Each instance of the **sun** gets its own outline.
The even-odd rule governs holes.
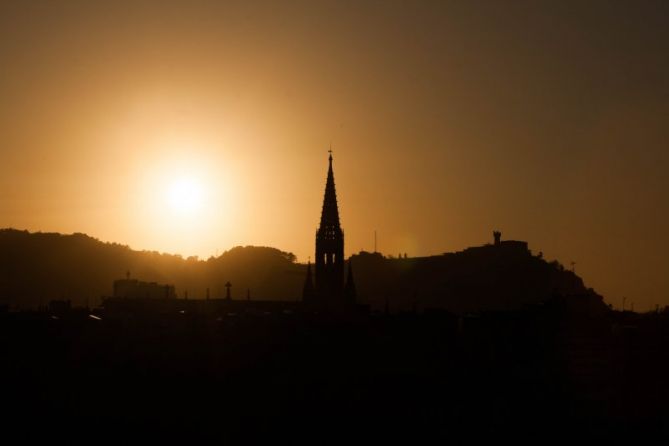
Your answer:
[[[237,177],[231,163],[221,156],[221,150],[208,149],[206,143],[179,143],[178,147],[188,147],[188,151],[181,148],[173,149],[174,143],[157,146],[155,159],[148,158],[138,164],[136,193],[133,197],[132,211],[142,235],[141,239],[145,246],[164,252],[179,253],[185,256],[198,255],[207,256],[213,254],[218,247],[233,243],[227,239],[239,223],[236,218],[239,201],[236,184]]]
[[[176,214],[186,216],[199,214],[203,209],[205,202],[205,189],[201,181],[193,177],[181,177],[171,182],[167,190],[166,199],[169,208]]]

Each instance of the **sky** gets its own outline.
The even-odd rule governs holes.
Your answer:
[[[634,302],[638,311],[669,303],[669,1],[375,1],[234,2],[212,1],[115,1],[104,2],[0,1],[0,226],[47,232],[86,233],[101,240],[126,244],[131,248],[209,257],[241,244],[271,246],[295,253],[303,263],[312,255],[326,178],[328,149],[331,145],[346,255],[373,250],[376,230],[379,250],[385,254],[434,255],[491,242],[493,229],[502,231],[502,238],[527,240],[531,249],[572,268],[613,306]]]

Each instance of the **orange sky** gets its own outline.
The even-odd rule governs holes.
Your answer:
[[[380,251],[389,254],[429,255],[489,242],[493,228],[503,230],[503,237],[527,240],[533,250],[568,266],[572,259],[584,280],[618,307],[624,295],[639,311],[669,304],[669,176],[669,9],[667,2],[512,2],[207,2],[113,2],[2,2],[0,10],[0,227],[87,234],[133,247],[207,257],[237,245],[267,245],[294,252],[302,262],[312,254],[326,174],[328,145],[333,142],[335,175],[347,253],[373,249],[374,229],[378,230]],[[194,178],[202,185],[204,207],[196,214],[182,214],[170,208],[165,198],[175,179]]]

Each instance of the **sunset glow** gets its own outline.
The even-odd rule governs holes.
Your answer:
[[[171,209],[178,215],[196,215],[200,213],[205,203],[205,191],[200,181],[195,178],[184,177],[176,180],[169,186],[166,198]]]
[[[650,3],[636,16],[621,6],[584,4],[576,14],[565,6],[544,14],[538,4],[469,4],[381,2],[349,7],[347,3],[303,7],[205,1],[192,8],[178,2],[161,2],[159,8],[140,2],[78,3],[67,8],[54,1],[31,7],[11,1],[0,16],[2,68],[0,118],[2,141],[0,226],[38,231],[79,232],[142,249],[206,257],[240,244],[272,246],[294,252],[301,262],[314,255],[312,246],[330,142],[334,153],[347,243],[346,255],[374,248],[375,229],[380,252],[413,256],[436,254],[484,243],[494,227],[503,230],[505,237],[526,240],[547,257],[569,265],[572,260],[587,283],[619,303],[624,295],[646,295],[645,309],[667,301],[669,257],[651,246],[668,246],[669,209],[663,191],[668,190],[667,101],[666,25]],[[567,32],[595,21],[602,27],[593,33]],[[612,240],[629,240],[624,256]]]
[[[53,443],[266,444],[300,443],[423,444],[518,442],[669,444],[669,8],[669,0],[355,0],[0,0],[0,343],[5,443]]]

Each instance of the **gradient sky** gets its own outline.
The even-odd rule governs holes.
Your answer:
[[[294,252],[302,262],[312,255],[326,175],[328,146],[331,142],[347,254],[373,249],[375,228],[378,232],[379,250],[387,254],[429,255],[491,242],[493,229],[501,229],[504,238],[528,240],[531,249],[568,266],[575,260],[577,274],[619,308],[624,295],[639,311],[669,304],[669,1],[312,2],[126,1],[3,1],[0,11],[0,226],[38,231],[79,232],[132,247],[206,257],[238,245],[267,245]],[[204,192],[202,210],[180,214],[165,201],[171,186],[181,178],[196,179]]]

